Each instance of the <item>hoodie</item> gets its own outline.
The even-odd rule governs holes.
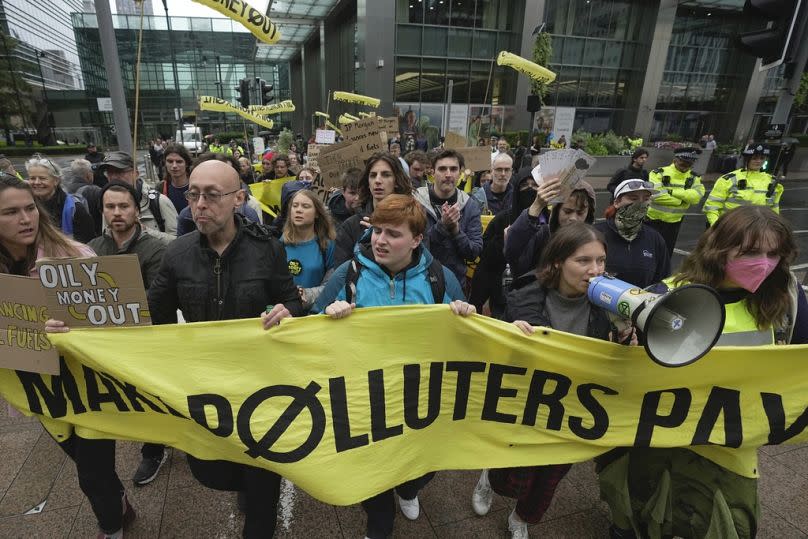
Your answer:
[[[448,303],[455,300],[463,300],[464,296],[460,284],[448,268],[443,267],[445,282],[445,296],[439,299],[433,298],[432,289],[428,277],[428,269],[433,259],[428,250],[420,246],[414,251],[412,260],[409,266],[394,275],[390,275],[387,270],[376,262],[370,244],[371,232],[367,231],[354,249],[354,259],[361,265],[354,300],[358,308],[367,307],[418,304]],[[348,269],[353,259],[350,259],[338,267],[324,288],[313,307],[312,312],[323,313],[326,307],[335,301],[346,299],[345,285]]]

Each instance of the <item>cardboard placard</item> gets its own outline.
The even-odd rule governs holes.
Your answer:
[[[335,151],[349,147],[352,143],[349,141],[345,141],[331,145],[320,145],[320,157],[326,155]]]
[[[446,133],[444,141],[444,148],[449,149],[458,149],[467,147],[468,142],[466,138],[456,133],[450,131]]]
[[[336,141],[336,132],[332,130],[328,129],[317,129],[315,137],[317,144],[334,144]]]
[[[369,117],[346,124],[342,126],[343,136],[346,141],[354,141],[359,140],[367,134],[373,132],[377,133],[382,130],[379,124],[380,117]]]
[[[399,133],[399,125],[398,118],[394,117],[385,118],[381,117],[383,118],[379,118],[379,125],[380,129],[387,132],[390,139],[395,136],[397,137]]]
[[[308,144],[306,157],[307,157],[306,164],[313,166],[318,166],[318,159],[321,152],[321,146],[317,144]]]
[[[57,350],[49,341],[44,331],[44,323],[51,317],[47,305],[45,292],[38,279],[5,274],[0,274],[0,339],[0,368],[10,369],[49,374],[59,374],[59,356]]]
[[[375,135],[366,137],[361,141],[353,143],[324,155],[321,151],[318,161],[325,189],[341,186],[340,178],[342,173],[350,168],[364,168],[364,161],[371,156],[385,148],[387,143],[385,133],[376,133]]]
[[[471,147],[454,148],[457,152],[464,156],[465,168],[475,172],[491,170],[491,152],[488,146],[475,146]]]
[[[150,325],[151,320],[137,254],[84,258],[42,259],[36,262],[41,282],[45,289],[46,301],[52,318],[64,321],[69,327],[92,327]]]

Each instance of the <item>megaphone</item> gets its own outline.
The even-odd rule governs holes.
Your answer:
[[[705,285],[693,284],[681,286],[661,295],[649,292],[605,274],[591,279],[587,295],[591,303],[630,321],[645,334],[645,351],[654,362],[667,367],[677,367],[690,364],[701,358],[713,347],[720,337],[725,323],[725,309],[716,291]]]

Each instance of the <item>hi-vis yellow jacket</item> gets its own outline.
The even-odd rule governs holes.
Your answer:
[[[649,180],[660,193],[652,198],[648,213],[649,219],[672,223],[680,222],[691,205],[698,204],[704,196],[705,189],[699,177],[690,170],[686,172],[681,172],[671,163],[670,165],[650,171]]]
[[[725,175],[718,179],[709,194],[702,210],[710,225],[714,224],[723,213],[743,205],[766,205],[779,214],[779,203],[784,189],[783,185],[778,182],[768,173],[743,169],[738,169]]]

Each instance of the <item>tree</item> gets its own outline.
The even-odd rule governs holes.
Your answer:
[[[801,111],[808,109],[808,72],[804,72],[801,77],[800,85],[795,95],[794,102],[794,108]]]
[[[10,143],[10,131],[16,127],[28,127],[27,120],[30,116],[30,98],[31,88],[21,75],[22,65],[14,53],[18,43],[16,39],[0,31],[0,53],[3,57],[0,66],[0,123],[5,133],[6,138]],[[13,122],[16,116],[17,122]]]
[[[547,67],[551,60],[552,56],[552,42],[550,34],[544,31],[542,31],[537,34],[534,44],[533,53],[533,62],[543,67]],[[549,83],[542,81],[532,80],[531,89],[532,94],[538,96],[542,106],[545,104],[545,99],[548,89]]]

